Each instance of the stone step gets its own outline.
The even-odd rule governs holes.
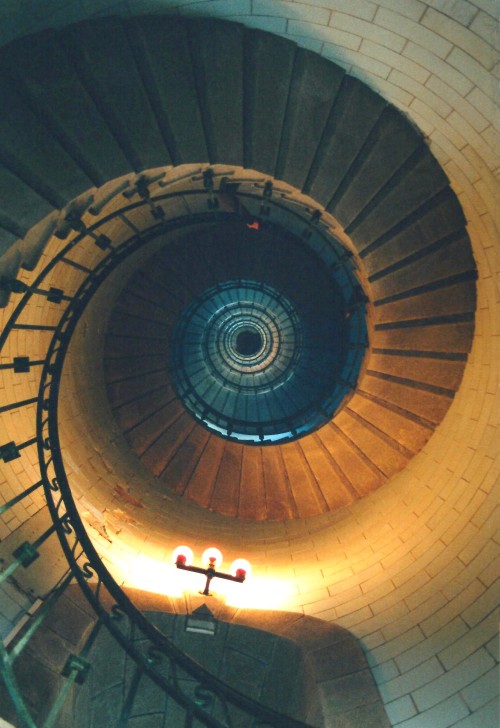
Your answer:
[[[194,19],[190,25],[189,36],[199,103],[203,123],[210,162],[242,166],[244,162],[243,155],[243,101],[241,91],[243,84],[244,32],[243,27],[236,24],[208,19]]]
[[[421,137],[400,112],[390,106],[383,111],[372,129],[360,153],[332,199],[328,205],[328,209],[345,228],[366,208],[385,185],[389,184],[391,179],[414,152],[421,143]]]
[[[125,404],[139,399],[154,391],[155,392],[170,384],[166,379],[164,370],[150,373],[143,372],[140,376],[120,382],[111,382],[107,384],[108,395],[110,399],[113,409],[118,408]]]
[[[371,132],[387,104],[382,97],[375,93],[359,80],[350,76],[344,77],[318,147],[305,185],[304,191],[326,207],[333,198],[343,181],[350,178],[349,171],[357,158],[362,155],[362,150]]]
[[[127,22],[125,27],[134,56],[159,127],[173,163],[177,165],[197,161],[205,164],[209,159],[202,119],[197,96],[189,40],[189,30],[181,18],[159,16],[139,17]]]
[[[134,449],[141,458],[146,458],[150,467],[156,475],[160,474],[162,466],[157,457],[155,457],[154,466],[151,466],[151,455],[150,451],[155,451],[155,446],[159,439],[164,443],[168,432],[177,428],[179,418],[183,415],[184,409],[180,401],[176,398],[173,398],[164,405],[128,431],[127,437]]]
[[[134,352],[136,356],[125,355],[123,358],[108,359],[104,360],[104,374],[107,382],[112,383],[133,378],[137,376],[141,376],[145,373],[149,373],[158,372],[163,370],[167,374],[167,359],[165,355],[159,354],[151,354],[147,352]]]
[[[244,114],[244,158],[246,167],[260,171],[272,177],[276,176],[276,168],[282,132],[289,94],[289,87],[294,65],[296,47],[295,43],[259,30],[245,30]]]
[[[126,433],[143,420],[149,417],[157,410],[162,407],[170,401],[174,395],[171,386],[163,382],[156,387],[134,397],[125,399],[122,403],[116,402],[113,407],[113,413],[121,429]]]
[[[301,190],[306,181],[335,99],[344,75],[343,69],[311,51],[299,48],[296,53],[282,132],[279,154],[276,170],[276,178],[285,180]]]
[[[177,400],[169,411],[173,415],[165,422],[165,427],[160,435],[148,448],[141,457],[142,462],[146,468],[153,472],[158,477],[160,477],[180,445],[186,438],[189,434],[192,428],[196,426],[191,416],[186,413],[182,404]]]
[[[420,146],[408,161],[397,172],[346,229],[348,233],[361,250],[372,243],[408,217],[444,189],[447,185],[446,175],[426,147]]]
[[[61,34],[60,41],[77,72],[81,81],[126,158],[131,169],[137,172],[170,164],[171,159],[159,129],[132,52],[122,21],[114,16],[94,22],[90,20],[68,28]]]
[[[24,39],[16,41],[5,48],[0,59],[0,68],[11,76],[18,85],[34,112],[89,179],[97,186],[131,171],[130,165],[105,120],[97,108],[94,101],[60,42],[60,37],[51,31],[30,37],[29,42]]]
[[[92,186],[92,181],[54,137],[38,116],[20,91],[17,82],[3,73],[0,77],[0,98],[7,100],[2,106],[2,113],[0,117],[0,161],[55,209],[60,209]],[[23,123],[18,123],[21,118]]]

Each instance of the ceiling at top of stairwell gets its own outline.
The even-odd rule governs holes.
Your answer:
[[[475,302],[475,268],[461,208],[421,135],[403,115],[343,69],[283,38],[232,23],[153,16],[121,21],[113,17],[81,23],[54,35],[45,33],[10,44],[0,57],[2,95],[8,92],[12,100],[2,118],[14,173],[22,179],[33,204],[24,214],[26,227],[92,186],[132,172],[186,164],[227,165],[227,173],[200,181],[204,211],[184,196],[182,218],[200,221],[201,233],[169,247],[167,226],[164,250],[134,273],[113,308],[106,342],[105,373],[112,410],[132,448],[160,484],[213,510],[240,517],[278,519],[309,516],[340,508],[379,486],[416,454],[445,414],[458,387],[472,339]],[[313,355],[302,312],[311,304],[311,320],[335,328],[349,341],[348,296],[341,287],[361,285],[370,303],[370,344],[362,371],[358,360],[351,395],[328,399],[342,377],[349,344],[319,368],[325,383],[311,396],[324,420],[315,420],[302,438],[273,445],[271,426],[293,398],[293,387],[263,424],[256,421],[249,398],[241,406],[241,385],[227,382],[227,367],[243,372],[250,359],[269,356],[267,339],[278,321],[290,328],[293,347],[285,350],[284,370],[304,352],[309,363],[299,379],[310,390]],[[221,283],[231,294],[207,316],[198,347],[203,374],[212,371],[214,388],[192,404],[192,383],[178,373],[189,371],[190,326],[208,298],[215,300]],[[331,240],[345,239],[353,267],[353,280],[341,282],[342,261],[317,259],[317,275],[305,265],[311,232],[319,221],[315,209],[325,210],[319,228]],[[158,224],[158,207],[169,213],[168,191],[146,181],[138,195],[145,207],[130,229]],[[280,436],[302,434],[295,414],[306,406],[300,400],[293,414],[285,410]],[[37,141],[36,150],[20,143],[16,128],[20,118]],[[301,213],[295,230],[281,219],[278,202]],[[217,399],[217,386],[232,392],[230,416]],[[253,447],[219,436],[245,435],[251,420]],[[249,222],[241,197],[258,197]],[[1,219],[16,219],[16,200],[7,196],[2,205],[13,209]],[[226,230],[239,225],[238,244],[229,246]],[[262,284],[263,300],[257,317],[255,291]],[[232,193],[219,187],[233,173]],[[216,312],[234,310],[239,310],[236,319]],[[174,313],[164,302],[175,297]],[[263,386],[261,403],[271,401]],[[217,411],[204,418],[204,406]],[[243,169],[257,170],[246,180]]]

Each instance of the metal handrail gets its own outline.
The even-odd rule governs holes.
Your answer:
[[[109,247],[94,269],[90,270],[74,296],[62,296],[67,304],[57,323],[42,366],[36,412],[36,436],[27,442],[36,443],[42,479],[4,505],[1,512],[5,512],[40,486],[42,482],[53,525],[44,536],[56,531],[72,573],[98,617],[97,625],[105,625],[143,673],[170,695],[186,710],[186,721],[195,717],[206,726],[225,728],[231,725],[228,704],[255,717],[259,724],[281,728],[306,728],[306,724],[275,712],[224,683],[183,652],[148,621],[116,583],[101,561],[80,519],[66,474],[60,446],[57,411],[60,380],[64,361],[74,329],[86,306],[101,283],[129,255],[168,229],[187,224],[186,215],[172,220],[156,219],[146,231],[132,235],[118,247]],[[157,205],[179,195],[208,195],[206,190],[186,190],[176,193],[153,195],[144,200],[126,205],[118,211],[102,218],[93,225],[82,229],[52,258],[30,286],[17,291],[23,294],[0,337],[0,351],[13,330],[32,296],[47,294],[41,287],[44,280],[91,231],[92,236],[116,214],[122,215],[142,205]],[[178,677],[179,668],[192,677],[219,702],[226,719],[221,723],[182,691]],[[0,640],[1,671],[24,725],[31,728],[35,725],[23,701],[12,670],[12,663],[20,649],[9,655]],[[76,681],[97,630],[98,626],[80,659],[68,668],[69,687],[62,689],[42,728],[49,728],[55,720],[71,684]],[[130,641],[121,626],[120,614],[144,635],[149,650],[142,651]],[[194,224],[234,216],[234,214],[212,209],[196,215]],[[308,228],[309,224],[296,210],[290,211],[281,200],[266,198],[266,206],[279,208],[289,213]],[[349,257],[337,254],[338,263],[355,279],[356,274]],[[316,226],[313,232],[327,245],[341,247]],[[166,678],[156,667],[157,660],[167,660],[170,675]],[[22,552],[4,574],[6,579],[23,560]],[[245,192],[242,196],[260,203],[263,197]],[[33,398],[15,404],[20,407],[34,404]],[[211,191],[211,202],[217,194]],[[30,363],[40,365],[42,359]],[[28,637],[35,631],[30,627]],[[43,326],[33,326],[37,330]]]

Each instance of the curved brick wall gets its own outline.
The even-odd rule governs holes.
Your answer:
[[[495,275],[498,271],[498,235],[494,220],[498,196],[499,138],[494,126],[498,71],[494,40],[499,9],[494,0],[379,1],[313,0],[303,3],[280,0],[206,0],[202,2],[110,2],[83,0],[79,2],[44,3],[30,18],[0,8],[0,25],[5,41],[16,34],[67,23],[110,9],[119,14],[165,11],[222,17],[283,34],[341,63],[406,112],[427,135],[432,149],[447,173],[466,214],[479,273],[476,336],[462,385],[442,425],[407,469],[379,491],[336,515],[284,524],[231,524],[209,513],[197,514],[198,546],[217,532],[220,545],[235,554],[243,544],[257,574],[286,582],[290,590],[285,607],[341,624],[362,639],[392,725],[401,728],[496,728],[498,593],[498,543],[496,539],[499,470],[498,457],[498,315]],[[193,511],[187,506],[172,519],[172,544],[155,544],[154,533],[145,543],[138,527],[130,553],[164,557],[189,526]],[[3,528],[3,537],[41,506],[34,501]],[[33,477],[6,466],[7,487],[14,488],[19,477],[27,485]],[[107,478],[106,463],[95,452],[91,465],[98,477]]]

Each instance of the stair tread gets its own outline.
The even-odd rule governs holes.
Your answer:
[[[245,166],[274,176],[275,172],[282,130],[289,92],[289,87],[297,45],[289,40],[261,31],[248,29],[245,34],[244,124],[245,128]]]
[[[376,300],[422,286],[429,285],[434,282],[474,270],[474,263],[467,234],[463,233],[459,239],[446,245],[403,266],[372,282],[373,295]]]
[[[354,499],[353,490],[346,478],[341,476],[332,463],[332,460],[322,447],[318,438],[313,436],[309,436],[301,439],[299,445],[302,451],[313,476],[317,482],[323,499],[327,505],[329,510],[336,510],[350,504]]]
[[[374,464],[379,471],[387,478],[403,468],[408,461],[409,457],[398,450],[396,443],[389,443],[381,434],[353,415],[348,409],[343,409],[334,422],[339,430],[352,441],[358,443],[365,457]]]
[[[243,155],[243,104],[241,90],[243,83],[243,30],[242,26],[210,19],[194,19],[190,26],[190,36],[196,83],[210,162],[242,166],[244,162]]]
[[[241,485],[239,495],[238,512],[238,516],[242,518],[250,518],[258,520],[263,520],[267,518],[266,497],[266,493],[262,459],[262,448],[256,447],[246,447],[243,451],[243,456],[241,466]]]
[[[305,183],[335,98],[340,87],[345,71],[338,66],[310,51],[300,48],[296,52],[276,171],[276,176],[301,189]]]
[[[101,19],[97,22],[90,20],[66,29],[60,39],[75,64],[84,84],[134,170],[139,171],[172,163],[166,148],[130,48],[122,21],[116,17]]]
[[[473,320],[463,322],[412,327],[377,331],[373,339],[373,343],[376,348],[385,349],[446,353],[468,353],[471,348],[472,336],[474,328]]]
[[[171,387],[165,384],[152,391],[147,391],[136,399],[121,406],[117,406],[111,401],[114,415],[122,430],[127,431],[144,418],[147,417],[172,399],[173,395],[173,391]]]
[[[317,151],[305,188],[306,192],[323,205],[327,206],[365,143],[368,136],[387,104],[385,100],[356,78],[345,76],[336,99],[322,139]]]
[[[238,512],[239,497],[241,476],[241,465],[243,454],[243,445],[226,441],[223,454],[220,463],[215,480],[213,493],[210,502],[210,507],[222,514],[228,516],[236,516]]]
[[[150,470],[158,477],[161,475],[168,463],[175,453],[180,444],[188,435],[193,425],[193,419],[184,411],[182,406],[179,401],[177,414],[168,422],[168,427],[152,445],[147,450],[141,457],[144,466]]]
[[[155,16],[134,18],[126,26],[138,66],[140,70],[153,108],[174,164],[181,164],[196,161],[201,163],[209,160],[202,120],[195,88],[194,76],[189,45],[188,31],[184,22],[178,18]]]
[[[164,369],[166,375],[167,364],[166,357],[161,354],[155,354],[144,352],[144,355],[133,357],[128,356],[118,359],[106,359],[104,362],[104,373],[106,382],[110,384],[116,381],[130,379]]]
[[[450,397],[420,390],[400,383],[386,381],[366,374],[360,386],[361,392],[374,396],[399,410],[405,411],[435,425],[441,421],[450,404]]]
[[[328,209],[345,227],[359,214],[410,156],[421,142],[421,137],[402,114],[394,108],[388,107],[383,111],[370,135],[369,148],[364,150],[362,159],[356,161],[354,175],[351,169],[348,184],[342,186],[342,193],[335,197],[335,202],[328,205]]]
[[[52,205],[10,170],[0,164],[0,226],[16,237],[22,237],[42,218],[51,213],[54,209]]]
[[[142,457],[148,449],[154,447],[154,443],[160,438],[164,436],[165,431],[174,426],[180,414],[184,411],[182,406],[178,399],[173,398],[151,414],[127,432],[127,438],[138,455]],[[156,467],[156,460],[152,461],[150,457],[150,467],[158,474]]]
[[[156,372],[146,373],[141,377],[125,381],[117,382],[108,382],[107,386],[108,396],[114,410],[122,405],[143,397],[153,391],[160,390],[162,387],[170,385],[164,371],[158,371]]]
[[[299,517],[303,518],[327,511],[326,503],[315,479],[312,474],[310,469],[298,442],[284,443],[280,447],[283,457],[286,471],[290,487]]]
[[[437,360],[426,357],[413,357],[409,351],[400,355],[371,354],[368,373],[380,373],[388,376],[408,379],[431,386],[452,389],[457,389],[460,383],[465,365],[464,361]]]
[[[161,483],[170,488],[176,492],[184,495],[190,484],[190,477],[203,453],[208,441],[211,436],[208,431],[201,427],[194,426],[185,440],[179,446],[160,478]],[[193,488],[189,491],[189,495],[192,499],[195,495]]]
[[[271,520],[282,520],[297,517],[297,512],[296,505],[290,493],[283,458],[278,448],[272,447],[266,447],[261,450],[262,457],[268,517]]]
[[[67,151],[95,184],[102,184],[108,180],[129,173],[130,166],[91,97],[87,93],[73,66],[59,44],[54,32],[46,32],[35,36],[31,36],[28,44],[24,38],[8,46],[8,54],[2,55],[0,64],[16,79],[21,89],[25,89],[36,113],[40,113],[43,120]]]
[[[413,454],[419,451],[432,434],[432,429],[407,418],[403,414],[392,411],[378,403],[357,395],[350,400],[348,410],[355,413],[373,427]]]
[[[382,473],[373,469],[363,455],[345,435],[332,422],[318,431],[318,436],[351,484],[358,496],[364,496],[381,485],[385,478]]]
[[[450,285],[437,289],[391,302],[375,307],[375,324],[381,323],[405,321],[428,317],[460,314],[474,312],[476,307],[476,286],[474,281],[467,281],[453,285]]]
[[[448,187],[443,194],[437,196],[435,204],[431,204],[429,209],[425,210],[409,223],[385,238],[374,246],[363,249],[362,257],[368,274],[372,274],[392,264],[397,263],[404,258],[464,228],[465,224],[464,215],[456,198]]]
[[[400,222],[441,191],[449,184],[445,174],[432,155],[428,152],[423,151],[422,155],[413,168],[397,179],[393,178],[378,195],[353,222],[346,230],[360,250],[372,243]]]
[[[197,502],[201,506],[206,508],[209,506],[217,473],[224,450],[224,440],[212,435],[210,438],[202,456],[196,465],[189,480],[185,493],[186,496]]]
[[[92,181],[57,141],[18,91],[17,86],[13,80],[0,73],[0,98],[10,102],[3,104],[0,116],[0,159],[4,161],[11,170],[19,175],[41,195],[47,194],[47,199],[55,206],[61,207],[92,186]],[[22,126],[18,123],[20,118],[24,119]]]

